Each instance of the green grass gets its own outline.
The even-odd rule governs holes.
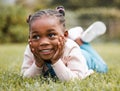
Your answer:
[[[0,45],[0,91],[120,91],[120,44],[106,43],[108,44],[93,44],[94,47],[106,61],[107,65],[108,63],[109,70],[107,74],[102,74],[96,73],[87,78],[83,80],[78,80],[66,82],[60,82],[58,79],[56,82],[54,81],[50,78],[47,79],[38,77],[34,78],[24,79],[20,76],[20,68],[22,63],[24,50],[25,50],[25,44],[8,44]]]

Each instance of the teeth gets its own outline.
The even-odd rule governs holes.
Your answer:
[[[49,52],[51,50],[42,50],[42,52]]]

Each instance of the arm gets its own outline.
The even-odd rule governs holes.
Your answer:
[[[70,51],[66,59],[62,58],[57,61],[57,62],[52,65],[53,68],[58,78],[63,81],[67,81],[75,78],[79,78],[82,79],[93,73],[93,70],[88,70],[88,69],[85,58],[84,57],[81,52],[79,47],[77,46],[69,50]],[[64,63],[65,59],[67,61],[66,66]]]
[[[37,67],[36,63],[35,65],[35,60],[33,55],[31,51],[30,52],[29,44],[26,48],[24,55],[24,58],[21,70],[21,72],[24,78],[25,77],[33,77],[37,75],[40,75],[42,72],[42,67],[40,68],[41,67]]]

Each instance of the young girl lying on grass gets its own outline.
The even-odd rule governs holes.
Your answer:
[[[100,56],[96,53],[94,49],[90,46],[89,42],[91,41],[98,36],[103,34],[106,30],[104,24],[100,22],[94,23],[93,26],[84,32],[81,27],[76,27],[71,29],[67,31],[66,27],[65,26],[65,21],[64,17],[65,13],[63,7],[57,7],[56,11],[51,9],[45,10],[41,10],[36,12],[32,15],[30,15],[27,22],[28,22],[29,26],[29,44],[26,48],[24,55],[24,58],[21,71],[24,78],[25,77],[34,77],[40,75],[47,76],[49,75],[53,77],[56,76],[59,80],[64,81],[68,81],[74,79],[74,78],[83,79],[92,74],[96,71],[98,72],[105,73],[107,72],[107,66]],[[96,26],[98,25],[102,26],[100,27]],[[96,30],[96,27],[98,27],[98,30]]]

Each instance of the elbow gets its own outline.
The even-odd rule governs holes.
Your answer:
[[[23,78],[30,78],[34,76],[32,75],[26,71],[22,72],[21,73]]]
[[[27,73],[24,73],[22,74],[23,78],[31,78],[32,76]]]
[[[30,78],[30,75],[29,75],[24,72],[25,73],[21,73],[22,77],[25,78]]]
[[[66,74],[61,74],[60,76],[59,74],[59,78],[58,76],[59,80],[64,81],[73,81],[74,79],[78,79],[78,76],[76,75],[70,75],[68,74],[64,75]]]

